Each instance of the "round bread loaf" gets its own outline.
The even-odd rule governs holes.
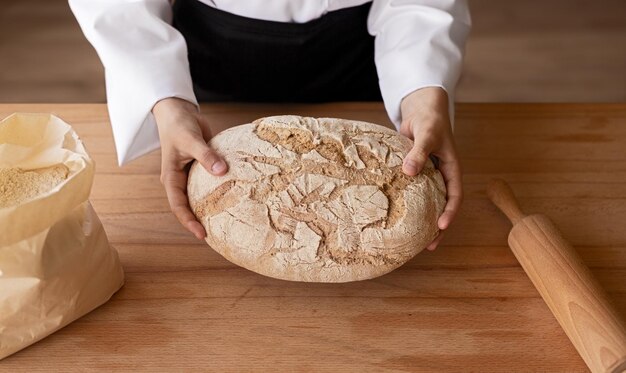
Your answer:
[[[208,244],[231,262],[263,275],[286,280],[314,282],[346,282],[373,278],[389,272],[405,263],[432,241],[438,235],[437,220],[445,205],[445,186],[441,175],[429,159],[419,176],[410,177],[401,172],[403,158],[413,145],[410,140],[387,128],[370,123],[340,119],[291,116],[275,116],[261,119],[223,131],[210,141],[210,145],[224,157],[230,168],[226,176],[214,177],[195,161],[191,168],[188,181],[188,195],[191,208],[206,230]]]

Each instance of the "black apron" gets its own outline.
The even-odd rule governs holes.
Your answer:
[[[188,56],[195,93],[199,101],[309,102],[338,101],[381,101],[381,96],[374,59],[374,38],[367,32],[367,19],[371,3],[330,12],[320,18],[301,24],[259,20],[236,15],[213,8],[196,0],[176,0],[173,7],[174,14],[173,25],[184,35],[188,48]]]

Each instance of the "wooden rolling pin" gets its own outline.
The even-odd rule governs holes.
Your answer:
[[[522,212],[510,187],[502,180],[492,180],[488,187],[488,196],[492,201],[514,224],[508,238],[510,248],[575,347],[592,372],[614,373],[626,371],[626,327],[604,291],[571,245],[567,243],[553,223],[544,215],[526,215]]]

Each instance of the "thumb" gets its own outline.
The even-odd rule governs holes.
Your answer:
[[[425,144],[416,141],[411,149],[404,159],[403,164],[402,171],[406,174],[410,176],[414,176],[420,173],[424,166],[427,161],[429,152],[426,149]]]
[[[198,139],[193,146],[193,150],[191,154],[208,172],[216,176],[221,176],[225,174],[228,169],[227,165],[223,158],[202,139]]]

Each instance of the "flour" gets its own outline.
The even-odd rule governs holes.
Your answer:
[[[67,167],[63,165],[57,165],[33,170],[25,170],[18,168],[0,168],[0,208],[4,208],[19,205],[40,195],[48,191],[67,179],[69,171]]]

